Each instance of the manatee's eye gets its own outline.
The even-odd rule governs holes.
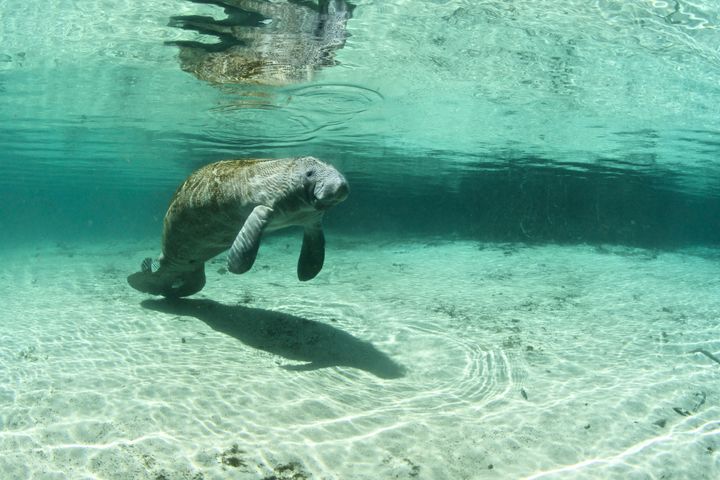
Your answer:
[[[306,177],[309,178],[313,177],[315,173],[315,171],[314,169],[310,169],[306,171]]]

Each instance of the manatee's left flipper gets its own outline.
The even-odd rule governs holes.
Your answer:
[[[315,277],[321,270],[324,262],[325,250],[325,239],[321,223],[305,226],[302,248],[297,267],[297,273],[299,280],[306,281]]]
[[[228,270],[233,273],[240,274],[249,270],[252,266],[255,260],[259,247],[260,240],[263,232],[270,220],[273,211],[271,208],[261,205],[257,205],[253,210],[246,220],[242,228],[233,243],[229,251],[228,260]]]

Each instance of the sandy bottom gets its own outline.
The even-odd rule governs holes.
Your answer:
[[[156,239],[139,244],[56,245],[3,252],[0,284],[0,477],[11,479],[328,479],[639,478],[720,479],[720,251],[658,252],[617,247],[508,245],[328,236],[326,267],[314,281],[300,284],[294,275],[301,234],[265,240],[253,271],[239,277],[225,272],[223,257],[208,264],[208,284],[200,295],[174,303],[152,299],[131,289],[124,281],[144,256],[156,253]]]

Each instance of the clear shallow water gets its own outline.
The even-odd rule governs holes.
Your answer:
[[[7,267],[3,279],[4,312],[6,409],[2,412],[3,463],[20,478],[33,475],[28,459],[42,459],[52,472],[123,478],[119,465],[142,476],[262,478],[289,462],[316,478],[387,478],[397,475],[443,478],[523,476],[569,468],[567,475],[660,477],[665,472],[688,476],[690,463],[663,459],[682,454],[693,458],[692,476],[710,478],[717,474],[717,364],[693,348],[717,354],[717,255],[712,253],[720,241],[720,41],[716,2],[502,2],[426,1],[356,2],[345,47],[335,52],[336,66],[324,68],[309,82],[278,87],[210,85],[181,70],[172,41],[213,41],[212,37],[169,26],[171,16],[224,16],[221,7],[180,0],[144,2],[27,2],[0,0],[0,240]],[[352,196],[326,217],[329,249],[337,237],[349,239],[310,288],[292,280],[292,271],[257,270],[244,277],[217,276],[200,297],[199,313],[154,309],[123,282],[144,255],[156,254],[163,213],[175,186],[195,167],[227,157],[281,157],[313,153],[339,167],[351,181]],[[177,322],[208,329],[204,346],[167,370],[160,367],[177,345]],[[472,242],[545,246],[560,243],[570,250],[532,250],[486,257]],[[308,373],[279,368],[299,360],[334,360],[333,366]],[[314,356],[306,330],[319,337],[324,349],[356,352],[347,358]],[[237,442],[251,470],[231,469],[221,460]],[[240,414],[225,392],[251,377]],[[514,339],[514,319],[534,323],[538,337]],[[130,420],[121,407],[129,402],[138,411],[161,409],[151,420]],[[538,351],[550,352],[552,369],[533,368],[531,357]],[[77,377],[76,365],[88,370],[87,358],[102,374],[92,378]],[[268,324],[301,338],[287,347]],[[233,309],[247,288],[255,311]],[[539,273],[555,253],[562,259],[553,275]],[[272,265],[294,265],[295,246]],[[587,304],[559,293],[571,283]],[[670,256],[676,250],[701,249],[703,257]],[[210,378],[198,379],[207,354],[212,356]],[[306,420],[294,422],[306,401],[313,405]],[[376,237],[409,243],[408,252]],[[581,405],[578,392],[593,392],[593,401]],[[299,388],[300,401],[278,386]],[[520,387],[539,410],[527,409]],[[338,459],[361,465],[350,472]],[[278,282],[293,293],[278,295]],[[122,386],[149,384],[158,390]],[[471,265],[467,278],[455,273]]]
[[[170,17],[202,15],[225,18],[221,7],[179,0],[166,2],[92,4],[56,0],[42,5],[4,0],[2,7],[0,62],[0,150],[5,173],[0,182],[5,198],[1,219],[16,240],[37,238],[36,225],[58,219],[53,235],[121,235],[125,232],[157,232],[157,215],[179,181],[197,166],[226,157],[314,154],[338,165],[353,180],[355,224],[375,229],[378,208],[421,197],[430,205],[459,204],[474,215],[455,218],[445,229],[504,240],[603,241],[649,244],[718,243],[720,234],[718,149],[720,145],[717,10],[712,2],[432,2],[428,1],[358,2],[347,27],[350,38],[335,54],[338,65],[320,70],[312,82],[281,87],[240,86],[217,88],[181,71],[173,41],[215,41],[212,37],[170,26]],[[550,200],[555,211],[578,208],[569,221],[596,216],[599,209],[609,217],[564,233],[545,213],[532,220],[546,233],[524,233],[518,218]],[[511,219],[514,227],[495,228],[473,219],[484,214]],[[67,195],[90,198],[83,208],[65,204]],[[131,219],[114,205],[140,202]],[[468,188],[483,180],[483,192],[468,201]],[[484,192],[501,193],[498,201],[482,202]],[[402,223],[409,215],[387,215],[388,222]],[[664,216],[668,203],[680,211],[668,220]],[[606,222],[615,233],[592,232]],[[612,204],[619,196],[632,214]],[[448,215],[439,208],[433,216]]]

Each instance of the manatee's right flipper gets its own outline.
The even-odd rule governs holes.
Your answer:
[[[128,283],[134,288],[139,291],[155,295],[161,295],[170,298],[176,298],[188,296],[198,292],[204,287],[206,279],[204,269],[204,263],[192,270],[180,271],[170,271],[167,269],[159,268],[159,263],[149,258],[145,258],[141,265],[141,271],[135,273],[127,277]]]
[[[256,258],[262,233],[269,222],[273,211],[271,208],[258,204],[247,218],[242,228],[233,243],[229,251],[228,260],[228,270],[233,273],[240,274],[244,273],[251,268]]]
[[[298,262],[297,269],[297,273],[299,280],[306,281],[315,277],[321,270],[324,262],[325,250],[325,240],[322,225],[319,221],[317,224],[309,225],[305,227],[301,253]]]

